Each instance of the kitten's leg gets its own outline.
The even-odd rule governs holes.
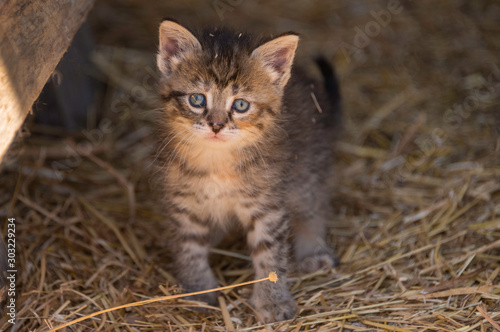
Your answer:
[[[331,213],[331,208],[328,201],[323,197],[329,197],[325,194],[319,196],[317,191],[315,195],[310,193],[303,195],[301,203],[297,205],[297,215],[294,216],[293,225],[294,249],[295,257],[299,271],[303,273],[310,273],[323,268],[333,267],[337,266],[339,262],[333,251],[326,243],[326,221],[329,220]]]
[[[289,291],[287,285],[288,243],[289,226],[288,217],[283,209],[279,208],[275,208],[264,212],[256,212],[252,215],[250,225],[248,230],[247,239],[250,250],[252,256],[256,279],[268,277],[269,273],[273,271],[277,272],[279,278],[276,284],[268,281],[255,284],[252,299],[253,303],[266,322],[271,322],[292,319],[296,311],[296,304]]]
[[[191,213],[184,209],[176,208],[170,214],[170,219],[175,229],[174,236],[174,240],[171,244],[174,257],[175,273],[176,277],[186,292],[194,292],[218,287],[218,283],[209,265],[208,259],[211,240],[210,235],[210,228],[208,223],[204,222]],[[189,297],[188,299],[206,302],[214,306],[217,302],[217,294],[215,292]]]
[[[323,220],[313,217],[314,218],[303,219],[301,218],[295,221],[294,234],[294,245],[295,257],[298,264],[299,271],[303,273],[310,273],[325,268],[338,266],[338,260],[333,251],[326,243],[325,237],[326,229]]]

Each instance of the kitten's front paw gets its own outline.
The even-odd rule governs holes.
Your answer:
[[[296,312],[296,303],[293,298],[289,295],[278,301],[272,299],[267,296],[264,298],[257,296],[253,296],[252,302],[255,306],[257,311],[262,317],[266,323],[270,323],[278,321],[287,320],[292,319]]]
[[[306,274],[314,272],[319,270],[328,268],[332,268],[339,265],[339,261],[337,257],[333,253],[329,252],[323,252],[304,257],[299,264],[298,268],[301,273]]]
[[[268,323],[292,319],[294,317],[296,310],[296,304],[293,299],[288,301],[276,303],[269,303],[260,307],[257,307],[258,312],[260,313],[266,323]]]

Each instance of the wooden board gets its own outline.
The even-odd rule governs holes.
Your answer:
[[[94,0],[5,0],[0,3],[0,162],[12,141],[46,82],[70,44],[72,39],[85,19],[93,4]]]

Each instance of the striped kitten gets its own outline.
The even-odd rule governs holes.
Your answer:
[[[295,258],[301,271],[310,272],[336,263],[333,253],[325,242],[326,231],[325,222],[330,216],[328,179],[331,174],[332,150],[340,112],[337,84],[331,67],[323,60],[317,61],[325,78],[324,90],[301,72],[291,68],[299,38],[295,33],[287,33],[272,39],[262,39],[251,35],[215,29],[203,31],[195,35],[174,21],[166,20],[160,26],[159,52],[157,62],[161,75],[159,87],[164,103],[159,122],[159,154],[164,163],[160,172],[168,218],[174,234],[171,240],[177,277],[187,292],[217,287],[218,283],[208,263],[209,248],[216,244],[230,224],[239,223],[245,231],[255,271],[255,278],[264,278],[272,271],[277,271],[278,283],[264,282],[255,285],[251,300],[266,322],[293,318],[297,306],[286,286],[289,254],[288,240],[290,233],[293,237]],[[214,292],[195,298],[212,304],[217,301]]]

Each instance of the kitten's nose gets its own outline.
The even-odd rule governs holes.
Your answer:
[[[209,126],[211,127],[213,132],[216,134],[223,128],[225,124],[223,123],[213,122],[209,122]]]

